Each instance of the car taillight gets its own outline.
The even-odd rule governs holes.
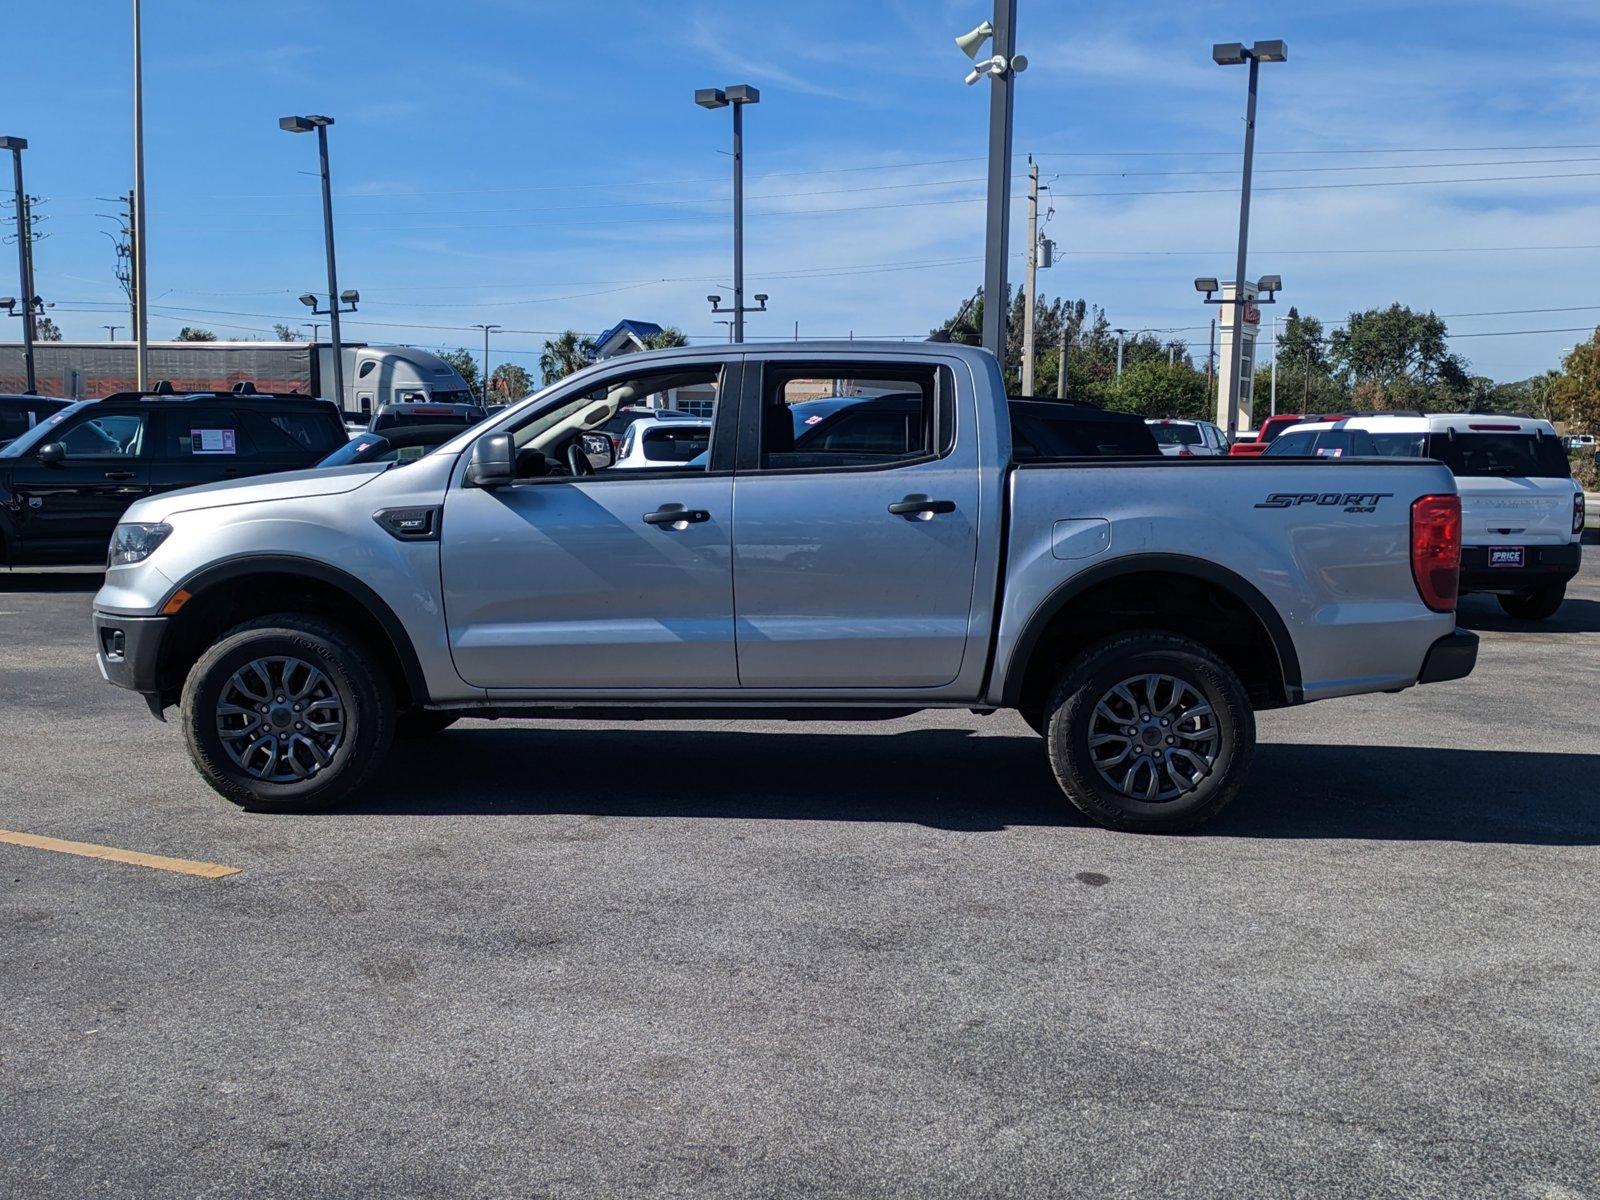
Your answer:
[[[1574,493],[1571,532],[1575,535],[1581,535],[1585,525],[1586,515],[1585,497],[1582,491]]]
[[[1180,448],[1178,452],[1178,457],[1192,457],[1194,456],[1193,452],[1185,448]]]
[[[1455,611],[1458,595],[1462,532],[1461,502],[1458,495],[1424,495],[1414,502],[1411,509],[1411,568],[1416,587],[1426,606],[1437,613]]]

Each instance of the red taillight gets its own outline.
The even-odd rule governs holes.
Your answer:
[[[1182,457],[1192,457],[1194,456],[1193,452],[1185,448],[1180,448],[1177,456]]]
[[[1462,532],[1461,502],[1458,495],[1425,495],[1414,501],[1411,510],[1411,565],[1414,582],[1426,606],[1437,613],[1455,611],[1458,593]]]
[[[1585,497],[1582,491],[1577,491],[1574,496],[1573,502],[1572,525],[1571,531],[1575,535],[1581,535],[1585,525],[1586,515]]]

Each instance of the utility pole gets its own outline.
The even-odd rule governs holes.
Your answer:
[[[1029,155],[1029,168],[1027,266],[1025,286],[1024,322],[1021,371],[1021,391],[1024,396],[1032,396],[1034,389],[1035,351],[1035,319],[1037,291],[1038,245],[1038,212],[1039,168]]]
[[[1067,395],[1068,379],[1068,359],[1069,325],[1064,317],[1059,334],[1058,357],[1058,378],[1056,395],[1058,399],[1065,399]]]
[[[1213,387],[1216,365],[1216,321],[1213,317],[1210,322],[1210,331],[1208,337],[1207,395],[1207,404],[1211,404],[1213,396]]]
[[[1276,313],[1273,318],[1272,355],[1270,366],[1270,415],[1276,415],[1277,376],[1278,331],[1279,319]]]
[[[480,323],[475,326],[483,331],[484,337],[484,348],[482,366],[481,403],[486,408],[489,403],[489,355],[490,333],[503,327],[497,324],[486,324]]]
[[[108,340],[112,341],[116,341],[116,332],[120,326],[114,325],[107,325],[102,327],[108,331]]]
[[[35,355],[35,311],[36,299],[32,276],[32,229],[22,167],[22,151],[28,144],[25,138],[7,136],[0,139],[0,148],[9,149],[13,157],[17,236],[24,344],[24,360],[27,394],[37,393]]]
[[[982,345],[997,357],[1004,374],[1009,302],[1007,278],[1015,74],[1015,35],[1017,0],[995,0],[993,20],[992,49],[1004,63],[990,76],[991,90],[988,148],[984,307]]]
[[[147,241],[142,84],[142,41],[141,0],[132,0],[133,78],[133,131],[134,185],[130,200],[133,219],[133,322],[136,345],[136,390],[143,391],[149,386]]]

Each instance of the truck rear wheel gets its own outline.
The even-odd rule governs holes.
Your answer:
[[[182,694],[181,721],[192,761],[209,784],[224,797],[248,809],[262,811],[309,811],[329,808],[348,800],[367,780],[386,754],[394,732],[394,703],[387,677],[356,640],[337,626],[314,617],[287,613],[255,619],[231,630],[203,653],[188,675]]]
[[[1564,582],[1513,595],[1498,595],[1497,599],[1504,612],[1511,617],[1524,620],[1544,620],[1554,615],[1564,602],[1566,587]]]
[[[1116,635],[1092,646],[1067,665],[1048,699],[1046,732],[1048,750],[1056,780],[1073,804],[1089,818],[1111,829],[1148,832],[1171,832],[1191,828],[1215,816],[1237,793],[1246,777],[1255,742],[1254,715],[1244,688],[1234,671],[1206,647],[1186,638],[1156,631]]]

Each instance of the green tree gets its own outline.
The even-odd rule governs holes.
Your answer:
[[[211,331],[199,327],[183,326],[177,335],[176,340],[186,342],[214,342],[218,340],[217,335]]]
[[[507,362],[496,367],[490,376],[490,400],[495,403],[513,403],[526,397],[534,391],[533,381],[529,372],[520,365]]]
[[[1557,402],[1563,405],[1572,430],[1581,433],[1600,433],[1600,327],[1589,340],[1575,346],[1563,359],[1563,371],[1554,386]]]
[[[273,329],[276,339],[283,342],[292,342],[300,340],[300,336],[295,329],[283,323],[275,323]]]
[[[62,342],[62,334],[56,323],[47,314],[36,317],[35,328],[35,333],[37,340],[51,342]]]
[[[674,326],[666,326],[659,332],[645,339],[645,349],[652,350],[680,347],[688,345],[688,340],[681,330]]]
[[[1106,390],[1110,407],[1148,417],[1174,417],[1194,419],[1210,419],[1210,407],[1207,401],[1205,377],[1186,361],[1167,362],[1165,356],[1147,357],[1131,364],[1126,363],[1126,353],[1124,370],[1121,378],[1114,378]]]
[[[556,338],[545,341],[539,362],[540,371],[545,384],[551,384],[596,361],[597,347],[591,338],[569,329]]]
[[[471,352],[463,348],[448,351],[441,351],[439,357],[455,369],[466,383],[469,392],[475,395],[479,393],[479,370],[477,361]]]
[[[1465,361],[1448,349],[1445,322],[1432,312],[1420,313],[1396,302],[1387,308],[1351,313],[1345,328],[1332,333],[1330,355],[1336,377],[1350,389],[1352,398],[1375,409],[1418,408],[1450,411],[1462,409],[1472,398]]]
[[[1334,377],[1329,340],[1319,319],[1299,314],[1292,305],[1278,333],[1276,358],[1277,366],[1277,409],[1282,412],[1318,413],[1336,411],[1349,405],[1349,396],[1344,386]],[[1271,364],[1257,364],[1255,380],[1258,420],[1263,419],[1261,402],[1271,394]]]

